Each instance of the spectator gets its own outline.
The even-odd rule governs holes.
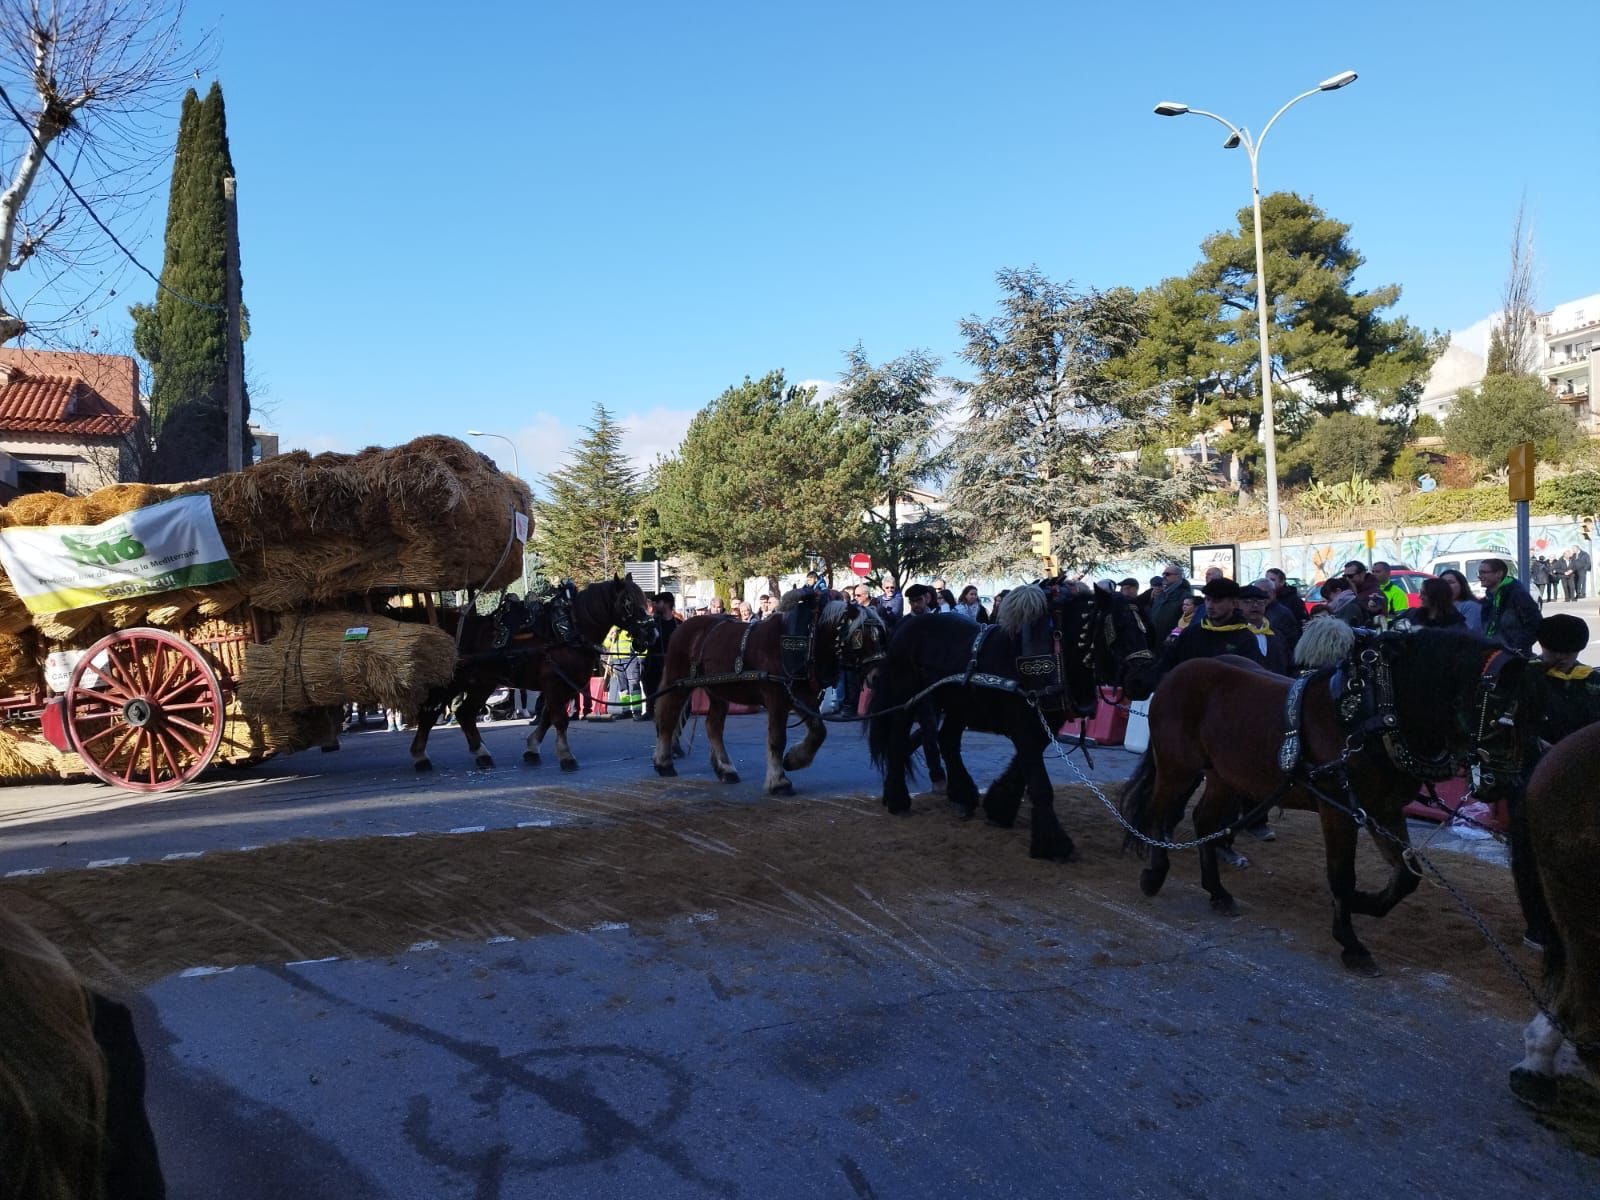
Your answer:
[[[1279,638],[1287,661],[1292,667],[1294,650],[1300,635],[1302,623],[1294,617],[1290,609],[1276,599],[1276,587],[1270,574],[1256,581],[1252,586],[1262,591],[1267,597],[1264,613],[1267,622]]]
[[[1239,590],[1239,608],[1250,633],[1254,636],[1262,664],[1275,674],[1293,676],[1292,641],[1272,626],[1268,618],[1270,600],[1269,591],[1252,583]]]
[[[1225,573],[1220,566],[1213,565],[1207,568],[1204,573],[1204,582],[1209,583],[1215,580],[1226,578]]]
[[[987,623],[989,616],[982,603],[976,586],[969,584],[963,590],[956,606],[956,611],[965,615],[980,624]]]
[[[1530,565],[1530,576],[1529,581],[1531,593],[1542,603],[1553,598],[1550,589],[1552,581],[1547,558],[1541,555],[1533,559]]]
[[[948,588],[936,588],[940,612],[956,612],[956,598]]]
[[[129,1009],[87,989],[57,948],[19,920],[0,909],[0,1143],[0,1193],[9,1198],[159,1198],[166,1194],[157,1151],[145,1108],[145,1066]]]
[[[1204,587],[1204,616],[1197,622],[1192,621],[1184,631],[1169,643],[1160,663],[1160,671],[1163,675],[1181,662],[1194,658],[1233,654],[1264,664],[1264,657],[1253,634],[1239,612],[1240,585],[1224,577],[1209,581]]]
[[[1464,619],[1467,631],[1475,636],[1482,636],[1482,608],[1479,598],[1475,596],[1467,579],[1461,572],[1452,568],[1448,568],[1439,572],[1438,578],[1445,580],[1451,587],[1453,602],[1457,611],[1461,613]]]
[[[915,584],[905,591],[905,600],[910,609],[909,615],[914,616],[937,611],[937,595],[933,588],[922,584]]]
[[[1573,547],[1572,554],[1572,566],[1574,582],[1575,599],[1586,599],[1587,580],[1592,566],[1592,561],[1588,552],[1580,547]]]
[[[1171,642],[1181,635],[1189,626],[1199,609],[1199,601],[1191,594],[1182,597],[1180,616],[1174,627],[1167,636],[1166,641]]]
[[[1575,598],[1574,589],[1574,577],[1573,558],[1570,552],[1564,552],[1553,562],[1552,569],[1560,584],[1562,600],[1570,603]]]
[[[1408,610],[1396,618],[1394,623],[1396,627],[1451,629],[1464,633],[1469,633],[1465,615],[1457,609],[1454,598],[1455,589],[1451,582],[1442,578],[1424,580],[1421,593],[1423,603],[1417,608]]]
[[[1478,575],[1485,592],[1483,603],[1483,633],[1486,638],[1518,653],[1527,654],[1531,652],[1541,618],[1538,604],[1518,581],[1510,576],[1507,564],[1498,558],[1481,560]]]
[[[877,607],[887,629],[891,631],[904,614],[904,599],[899,592],[897,582],[893,576],[885,575],[881,584],[881,594],[877,601]]]
[[[656,638],[646,649],[641,667],[641,687],[646,699],[636,717],[641,720],[649,719],[652,703],[649,699],[663,686],[664,666],[668,643],[677,625],[674,612],[675,598],[671,592],[663,592],[654,597],[651,620],[656,628]]]
[[[748,623],[753,619],[753,610],[748,601],[741,599],[734,602],[734,612],[738,619],[743,622]]]
[[[764,619],[773,613],[775,606],[773,598],[770,594],[762,594],[758,599],[758,605],[757,614],[759,619]],[[814,579],[811,586],[815,586]]]
[[[835,711],[850,714],[858,710],[863,679],[859,673],[846,669],[841,669],[836,692],[837,701]],[[860,609],[866,610],[874,608],[870,590],[865,583],[859,583],[854,587],[851,597]]]
[[[1308,617],[1304,600],[1300,595],[1297,588],[1288,583],[1286,574],[1279,568],[1269,568],[1264,575],[1273,585],[1275,601],[1286,609],[1298,628],[1303,626]]]
[[[1573,614],[1557,614],[1541,619],[1537,631],[1541,662],[1545,664],[1545,700],[1540,730],[1541,737],[1552,744],[1600,718],[1600,674],[1577,660],[1590,639],[1587,622]]]
[[[1193,596],[1193,588],[1181,568],[1174,564],[1164,568],[1162,575],[1164,582],[1163,590],[1152,605],[1151,622],[1154,634],[1158,641],[1164,641],[1173,632],[1181,612],[1183,598]]]
[[[1340,576],[1329,579],[1322,587],[1327,614],[1355,628],[1371,628],[1373,623],[1366,605],[1362,602],[1347,577]]]
[[[1009,593],[1009,589],[1003,589],[994,597],[989,616],[990,623],[996,622],[1000,608],[1004,599]]]
[[[713,596],[708,603],[706,612],[710,615],[725,615],[725,609],[723,600],[718,596]]]
[[[1134,578],[1124,578],[1117,586],[1118,592],[1131,602],[1138,603],[1140,592],[1138,580]]]
[[[1387,615],[1391,618],[1407,611],[1409,607],[1409,601],[1404,588],[1392,581],[1391,568],[1387,562],[1377,561],[1372,565],[1371,574],[1377,585],[1377,589],[1385,598]]]
[[[1369,596],[1381,588],[1376,579],[1359,560],[1352,560],[1344,564],[1342,574],[1358,598]]]

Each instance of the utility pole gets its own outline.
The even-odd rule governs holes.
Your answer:
[[[242,324],[241,278],[235,177],[227,176],[223,179],[226,237],[226,305],[229,337],[227,367],[227,425],[226,466],[229,471],[241,470],[244,465],[245,432],[243,415]]]

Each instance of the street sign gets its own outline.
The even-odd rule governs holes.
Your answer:
[[[856,575],[863,578],[870,574],[872,567],[870,556],[866,554],[854,554],[850,560],[850,569]]]

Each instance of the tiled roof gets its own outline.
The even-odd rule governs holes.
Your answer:
[[[127,356],[0,347],[0,434],[46,434],[69,439],[83,437],[122,437],[139,426],[138,366]]]

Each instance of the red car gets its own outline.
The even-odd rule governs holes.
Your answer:
[[[1406,591],[1408,608],[1420,607],[1422,603],[1421,591],[1422,585],[1427,579],[1436,578],[1432,574],[1407,568],[1393,568],[1391,572],[1390,581]],[[1310,592],[1306,598],[1308,604],[1323,603],[1323,584],[1319,583]]]

